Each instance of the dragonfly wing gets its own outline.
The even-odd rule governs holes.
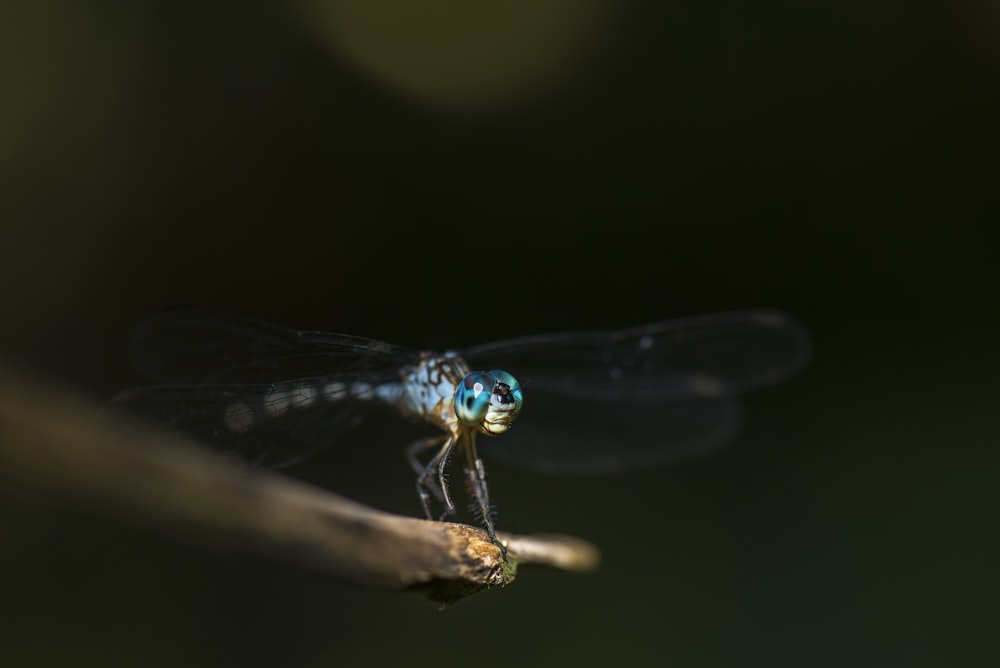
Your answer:
[[[673,320],[613,331],[575,332],[524,337],[471,348],[463,353],[472,365],[500,366],[517,377],[524,394],[524,408],[510,432],[496,439],[482,439],[484,452],[500,460],[541,472],[573,474],[603,473],[668,464],[706,454],[724,446],[740,427],[741,408],[735,394],[781,381],[806,365],[811,347],[807,330],[793,318],[775,310],[750,310]]]
[[[774,310],[747,310],[666,321],[621,330],[561,333],[525,337],[477,346],[462,352],[471,365],[488,360],[515,375],[523,387],[527,407],[535,391],[613,402],[647,401],[672,401],[697,397],[706,398],[726,396],[777,383],[801,369],[808,361],[812,344],[805,328],[791,316]]]
[[[130,341],[130,356],[133,367],[152,381],[168,383],[267,383],[278,379],[330,375],[388,368],[398,369],[417,358],[413,351],[373,339],[339,334],[296,330],[231,314],[201,309],[176,309],[148,318],[137,330]]]
[[[709,398],[690,398],[653,404],[643,403],[626,403],[610,405],[602,401],[541,392],[534,394],[509,432],[495,438],[480,438],[480,446],[486,455],[499,461],[540,473],[573,475],[604,474],[665,465],[709,454],[727,445],[741,425],[741,407],[738,400],[731,397]]]

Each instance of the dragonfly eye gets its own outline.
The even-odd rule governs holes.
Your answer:
[[[459,385],[455,395],[455,411],[458,418],[464,425],[477,427],[482,433],[494,435],[505,433],[521,410],[523,399],[520,386],[514,377],[505,371],[494,370],[489,372],[475,372],[467,375]]]
[[[501,370],[493,370],[488,373],[497,380],[497,385],[494,389],[494,393],[499,403],[508,404],[513,404],[511,420],[520,412],[523,402],[523,398],[522,391],[518,382],[511,373]]]
[[[491,398],[497,381],[491,374],[484,372],[474,372],[467,375],[461,382],[456,390],[454,403],[456,415],[461,422],[468,426],[478,426],[485,417],[490,407]]]

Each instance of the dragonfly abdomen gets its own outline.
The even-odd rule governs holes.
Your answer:
[[[281,418],[315,407],[321,402],[336,403],[348,400],[363,401],[376,401],[395,406],[404,390],[399,383],[388,383],[374,384],[362,381],[334,380],[321,380],[305,380],[277,383],[257,401],[244,398],[236,398],[223,409],[223,422],[230,431],[237,433],[248,432],[263,421]]]

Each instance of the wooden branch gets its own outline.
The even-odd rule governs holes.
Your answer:
[[[512,583],[519,565],[538,564],[574,571],[592,571],[600,561],[596,547],[584,541],[564,536],[498,536],[507,549],[506,554],[481,529],[466,525],[402,517],[373,509],[276,473],[251,470],[241,463],[185,439],[114,420],[94,420],[99,407],[72,392],[43,383],[0,362],[0,484],[77,502],[82,499],[147,522],[152,520],[174,532],[225,547],[236,546],[329,571],[343,579],[366,586],[420,590],[435,601],[452,602],[484,588]]]

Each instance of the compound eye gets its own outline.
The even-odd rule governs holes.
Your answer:
[[[497,381],[491,374],[484,372],[474,372],[467,375],[459,384],[455,394],[455,412],[460,422],[468,426],[477,426],[482,422],[490,406],[491,397]]]
[[[508,372],[501,370],[493,370],[488,373],[497,381],[498,387],[494,390],[498,395],[497,399],[502,403],[506,404],[513,403],[514,407],[512,419],[520,412],[523,402],[522,392],[518,381]]]

